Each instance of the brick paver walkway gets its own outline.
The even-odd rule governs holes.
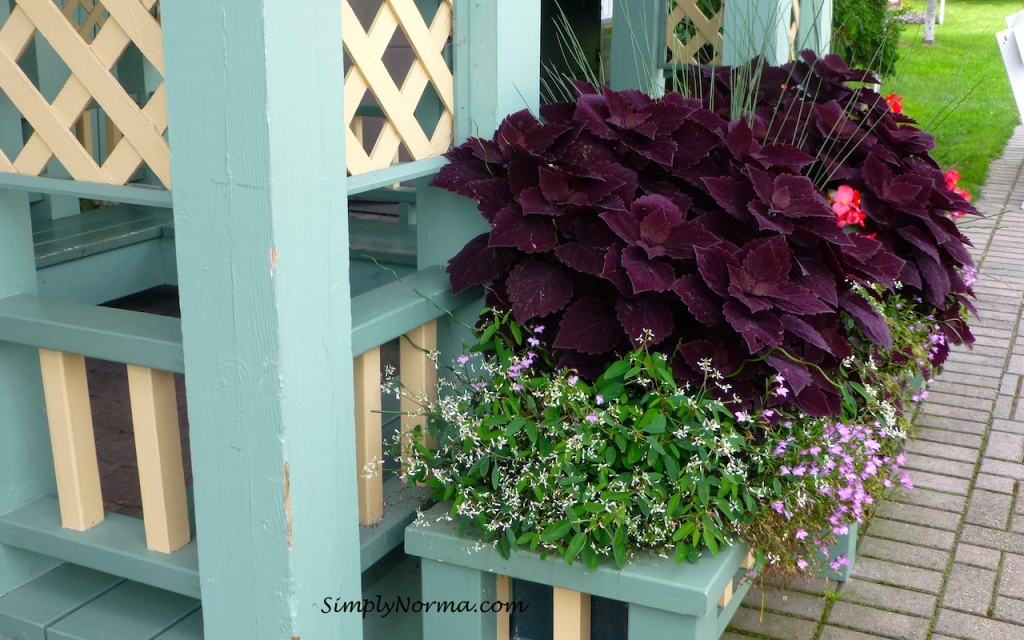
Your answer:
[[[862,640],[873,638],[920,640],[1024,640],[1024,500],[1019,498],[1019,483],[1024,477],[1024,400],[1019,400],[1024,372],[1024,249],[1024,176],[1024,127],[1018,127],[1000,159],[993,163],[981,198],[974,203],[988,218],[967,223],[966,229],[975,246],[972,252],[982,274],[975,288],[980,316],[972,325],[977,341],[973,349],[955,348],[916,418],[916,440],[908,445],[907,464],[916,487],[881,505],[859,543],[854,578],[844,585],[819,581],[800,582],[782,590],[770,587],[752,589],[723,639],[770,638],[780,640]]]

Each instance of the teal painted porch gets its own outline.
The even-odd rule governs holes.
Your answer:
[[[421,502],[396,479],[374,472],[384,455],[379,386],[380,346],[399,339],[399,369],[429,392],[433,375],[424,348],[450,357],[466,335],[449,313],[469,322],[482,306],[478,293],[451,296],[443,266],[484,225],[472,203],[427,187],[451,142],[492,131],[508,112],[539,106],[540,0],[388,0],[379,18],[346,0],[215,0],[108,0],[95,18],[93,3],[22,0],[0,6],[0,149],[0,416],[0,634],[19,638],[99,639],[419,638],[423,630],[419,616],[379,618],[321,612],[325,597],[357,601],[367,595],[423,597],[418,558],[403,554],[405,531]],[[83,356],[128,365],[145,518],[110,513],[101,496]],[[663,83],[665,0],[623,1],[616,4],[611,85],[659,91]],[[758,35],[756,46],[778,60],[795,47],[819,46],[827,1],[803,0],[799,30],[771,17],[790,13],[792,1],[729,0],[725,30]],[[180,288],[181,319],[95,305],[100,302],[168,283]],[[186,376],[193,486],[185,491],[173,373]],[[392,78],[383,59],[399,25],[413,58],[405,79]],[[350,215],[351,198],[392,200],[405,213],[387,218]],[[672,627],[675,619],[650,613],[639,635]],[[694,638],[714,638],[721,626],[697,622]],[[119,203],[82,214],[79,199]],[[725,595],[716,571],[710,603]],[[751,53],[727,47],[726,60]]]

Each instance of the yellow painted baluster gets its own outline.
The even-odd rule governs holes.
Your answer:
[[[357,477],[357,488],[360,524],[367,525],[376,523],[384,514],[382,467],[383,457],[380,375],[380,348],[377,347],[355,358],[354,365]]]
[[[147,545],[149,549],[169,554],[190,542],[190,533],[177,408],[177,399],[173,374],[140,366],[127,365],[134,433],[139,471]]]
[[[590,640],[590,610],[591,596],[587,594],[556,587],[553,590],[553,623],[554,632],[552,637],[556,640]]]
[[[511,578],[507,576],[499,575],[496,578],[496,601],[507,604],[511,602]],[[510,628],[510,613],[508,609],[504,609],[506,610],[497,612],[497,635],[496,640],[510,640],[511,635]]]
[[[421,410],[422,406],[418,399],[423,398],[431,402],[437,399],[437,372],[435,364],[427,354],[437,350],[437,328],[436,321],[432,321],[405,334],[400,341],[400,351],[399,374],[407,392],[414,397],[410,398],[402,396],[400,408],[402,413],[401,420],[402,443],[404,448],[408,442],[408,436],[417,425],[426,430],[426,417],[422,415],[411,415]]]
[[[103,520],[104,515],[84,356],[40,349],[40,360],[56,477],[62,524],[65,528],[82,531],[89,529]]]

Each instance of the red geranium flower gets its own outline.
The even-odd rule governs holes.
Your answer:
[[[898,114],[903,114],[903,104],[902,106],[903,97],[894,93],[892,93],[884,98],[893,113]]]
[[[961,178],[961,174],[954,169],[949,169],[944,173],[947,189],[953,192],[969,202],[973,196],[966,190],[956,186]],[[962,211],[953,211],[950,215],[954,218],[959,218],[966,214]]]
[[[842,227],[849,225],[864,227],[864,221],[866,216],[860,207],[861,199],[859,191],[848,185],[840,185],[831,197],[832,203],[832,209],[836,216],[838,224]]]

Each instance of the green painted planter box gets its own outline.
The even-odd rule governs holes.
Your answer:
[[[750,549],[744,544],[736,544],[723,550],[716,556],[706,555],[696,564],[675,564],[671,559],[650,555],[635,555],[621,572],[610,561],[591,571],[578,561],[571,565],[556,557],[540,558],[540,554],[521,549],[506,560],[471,529],[464,538],[459,536],[457,522],[445,520],[449,505],[440,503],[425,513],[423,518],[405,529],[405,548],[407,553],[422,558],[423,600],[479,603],[498,600],[496,576],[500,575],[594,595],[627,603],[629,639],[667,637],[700,640],[718,638],[724,631],[751,584],[741,580],[747,571],[742,567]],[[497,638],[498,618],[496,613],[426,611],[423,615],[424,640],[491,640]],[[829,562],[844,554],[851,562],[837,571],[827,569],[819,576],[845,582],[852,574],[858,529],[855,523],[830,550]],[[736,588],[724,606],[720,606],[720,599],[731,582]]]
[[[634,555],[622,571],[608,561],[592,571],[579,562],[570,565],[556,556],[541,560],[539,553],[521,550],[505,560],[492,545],[485,544],[471,532],[464,538],[459,536],[457,523],[440,520],[447,512],[447,505],[440,504],[426,513],[424,519],[406,528],[405,552],[422,558],[423,600],[479,603],[496,600],[496,575],[503,575],[628,603],[628,639],[664,637],[709,640],[721,635],[751,584],[739,581],[747,571],[741,567],[749,553],[746,544],[737,544],[722,550],[717,556],[705,556],[696,564],[675,564],[672,559],[648,555]],[[441,612],[434,610],[423,613],[425,640],[490,640],[497,637],[497,615],[492,612]],[[737,587],[723,608],[718,602],[731,581]]]

